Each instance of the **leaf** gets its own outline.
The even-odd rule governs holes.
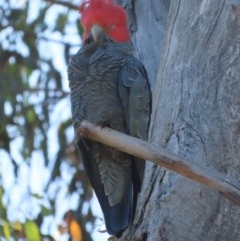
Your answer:
[[[65,14],[59,14],[58,18],[56,22],[56,25],[54,30],[57,31],[58,31],[62,32],[64,28],[66,25],[67,19],[67,15]]]
[[[13,230],[16,231],[22,232],[23,231],[23,227],[21,223],[17,221],[13,223],[12,226]]]
[[[110,236],[108,239],[108,241],[117,241],[117,240],[116,236]]]
[[[52,209],[48,208],[44,207],[46,206],[41,206],[41,213],[43,217],[46,216],[53,214],[53,213]]]
[[[3,194],[3,190],[0,186],[0,203],[3,203],[1,202]]]
[[[41,241],[41,237],[39,229],[37,225],[34,221],[26,221],[26,223],[24,225],[24,229],[26,237],[28,241]]]
[[[42,198],[42,196],[38,194],[34,193],[32,193],[32,196],[36,198],[37,199],[41,200]]]
[[[3,190],[0,186],[0,218],[5,219],[6,219],[6,209],[2,202]]]
[[[2,221],[3,225],[3,232],[5,237],[7,241],[10,241],[11,233],[10,229],[9,222],[5,220]]]
[[[79,24],[79,20],[77,20],[76,23],[77,28],[79,35],[82,35],[83,34],[84,30],[81,24]]]
[[[74,219],[73,219],[70,224],[70,233],[72,240],[73,241],[82,241],[82,231],[80,226],[76,220]]]
[[[26,117],[28,121],[28,123],[33,124],[34,124],[34,123],[36,119],[36,114],[34,110],[35,109],[30,108],[32,109],[28,109],[26,112]]]

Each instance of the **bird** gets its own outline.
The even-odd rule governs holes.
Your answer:
[[[68,76],[70,91],[72,119],[76,135],[76,141],[85,170],[98,199],[103,213],[107,231],[111,235],[121,237],[124,231],[132,224],[136,208],[138,194],[141,190],[142,180],[144,175],[145,161],[139,159],[115,149],[85,138],[78,135],[78,129],[84,119],[102,127],[108,127],[126,134],[145,140],[147,140],[151,111],[151,91],[147,73],[142,63],[133,54],[134,50],[130,38],[127,15],[125,9],[113,0],[84,0],[80,5],[79,9],[81,16],[81,23],[84,29],[82,46],[79,51],[70,58],[68,68]]]

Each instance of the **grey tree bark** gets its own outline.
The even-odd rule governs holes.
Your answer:
[[[196,1],[188,0],[173,0],[169,9],[169,1],[165,0],[134,0],[121,2],[129,7],[128,8],[135,20],[136,31],[133,35],[133,41],[139,56],[145,65],[151,80],[153,95],[153,111],[149,138],[151,142],[165,148],[190,160],[216,169],[238,180],[240,175],[240,52],[240,0],[200,0]],[[185,179],[164,169],[148,163],[146,169],[142,192],[140,196],[136,215],[132,229],[127,231],[121,240],[150,241],[236,241],[240,240],[240,208],[229,201],[213,190],[201,185]]]

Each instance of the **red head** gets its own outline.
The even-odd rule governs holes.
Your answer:
[[[90,34],[91,30],[94,25],[97,25],[103,29],[107,35],[115,41],[120,42],[125,42],[129,41],[129,34],[127,26],[127,15],[124,9],[120,6],[115,3],[115,0],[84,0],[79,9],[80,13],[82,14],[81,19],[81,23],[84,29],[83,42]]]

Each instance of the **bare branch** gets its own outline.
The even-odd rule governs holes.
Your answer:
[[[235,185],[233,181],[226,178],[226,176],[220,173],[216,170],[211,170],[186,160],[179,156],[172,154],[168,152],[164,149],[160,147],[155,146],[149,143],[144,141],[127,135],[106,127],[104,128],[99,127],[92,124],[87,121],[83,121],[79,129],[79,135],[84,137],[104,144],[110,146],[119,150],[143,159],[148,160],[167,169],[177,173],[187,178],[198,182],[206,185],[218,191],[225,196],[231,201],[236,204],[240,206],[240,189],[239,184]]]
[[[9,95],[9,92],[16,95],[18,94],[22,94],[23,92],[32,93],[37,93],[43,91],[43,92],[47,92],[50,97],[59,98],[63,98],[67,96],[69,96],[70,93],[68,91],[64,91],[60,89],[56,88],[50,88],[46,87],[41,88],[41,87],[30,88],[28,89],[20,87],[16,87],[16,88],[9,90],[10,91],[2,90],[0,88],[0,95],[1,97],[5,97]]]
[[[55,4],[61,5],[73,10],[78,10],[78,6],[74,5],[69,2],[65,1],[53,0],[43,0],[50,3]]]
[[[78,47],[81,45],[79,44],[74,44],[67,42],[66,42],[59,40],[48,38],[44,36],[40,36],[42,37],[38,37],[38,40],[42,40],[44,41],[51,42],[64,45],[69,45],[71,47]]]

